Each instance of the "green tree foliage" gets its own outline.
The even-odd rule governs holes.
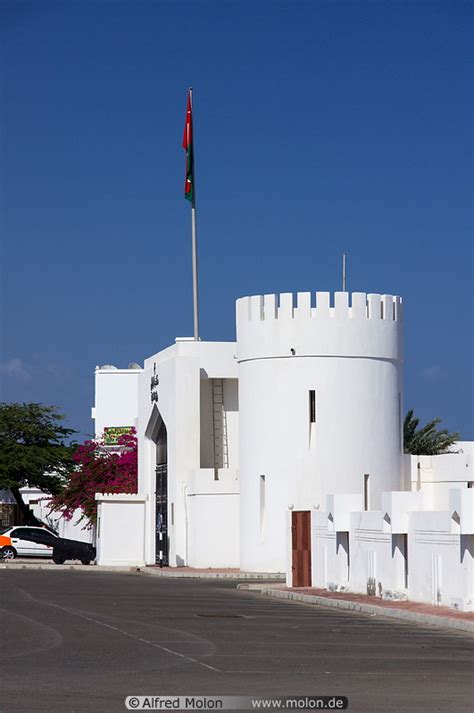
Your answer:
[[[454,432],[450,433],[445,429],[440,430],[437,427],[441,420],[440,418],[435,418],[424,426],[419,428],[420,419],[414,416],[414,410],[410,409],[407,413],[404,422],[404,452],[413,455],[435,455],[447,453],[455,442],[459,439],[459,434]]]
[[[67,443],[67,439],[76,431],[62,426],[63,417],[54,407],[36,403],[0,403],[0,489],[10,489],[20,509],[26,524],[40,524],[22,498],[19,489],[25,486],[36,487],[47,493],[54,494],[58,493],[74,467],[73,454],[75,446]]]

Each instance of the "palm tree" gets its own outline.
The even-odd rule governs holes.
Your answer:
[[[454,432],[450,434],[446,429],[440,430],[437,429],[437,425],[441,422],[441,418],[436,418],[429,422],[424,426],[419,428],[420,419],[414,416],[414,410],[410,409],[407,413],[404,422],[404,452],[413,455],[435,455],[448,453],[450,448],[459,438],[459,434]]]

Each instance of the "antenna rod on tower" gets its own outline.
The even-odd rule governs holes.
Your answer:
[[[346,252],[342,252],[342,291],[345,292],[346,290]]]

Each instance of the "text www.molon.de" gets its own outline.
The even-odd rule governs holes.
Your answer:
[[[348,708],[348,699],[344,696],[294,696],[272,697],[232,696],[145,696],[129,696],[125,699],[126,709],[131,710],[247,710],[343,710]]]

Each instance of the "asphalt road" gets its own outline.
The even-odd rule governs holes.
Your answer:
[[[125,711],[124,698],[128,695],[347,695],[351,712],[472,713],[474,700],[473,637],[467,633],[439,629],[328,608],[290,603],[235,589],[236,583],[215,580],[169,580],[136,574],[0,570],[0,713],[113,713]]]

